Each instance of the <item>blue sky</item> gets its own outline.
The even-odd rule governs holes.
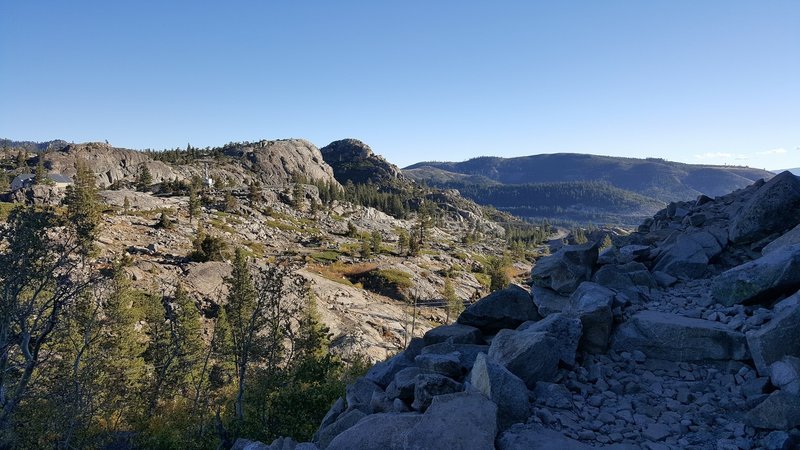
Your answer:
[[[430,1],[237,1],[215,2],[145,1],[0,1],[0,137],[31,140],[64,139],[77,142],[106,139],[118,147],[153,148],[218,145],[234,141],[299,137],[321,146],[346,136],[360,139],[401,167],[422,160],[461,160],[482,155],[510,156],[562,152],[662,158],[695,163],[738,164],[771,169],[800,166],[800,3],[796,1],[554,1],[548,2]]]

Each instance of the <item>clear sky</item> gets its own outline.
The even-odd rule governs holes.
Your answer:
[[[366,142],[377,152],[401,167],[421,160],[461,160],[482,155],[516,156],[560,151],[669,159],[697,163],[738,164],[770,169],[800,166],[800,1],[673,0],[589,1],[318,1],[0,1],[0,137],[22,140],[110,141],[113,145],[134,149],[218,145],[233,141],[299,137],[322,147],[334,140],[353,136]]]

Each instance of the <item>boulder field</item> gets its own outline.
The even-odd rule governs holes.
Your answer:
[[[335,403],[323,420],[312,442],[298,444],[284,437],[268,445],[239,439],[236,449],[591,449],[791,449],[800,446],[800,246],[796,235],[800,221],[800,179],[788,172],[716,199],[702,196],[693,202],[673,203],[605,250],[594,244],[567,246],[535,263],[531,289],[516,285],[494,293],[467,308],[456,323],[435,328],[395,356],[372,367],[365,376],[348,387],[346,396]]]

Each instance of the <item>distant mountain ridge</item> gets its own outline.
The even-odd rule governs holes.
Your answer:
[[[479,203],[487,204],[522,217],[581,221],[601,221],[634,224],[641,218],[652,214],[669,202],[695,199],[700,195],[715,197],[747,186],[759,179],[768,179],[775,175],[771,172],[747,167],[729,166],[695,165],[668,161],[658,158],[641,159],[568,153],[558,153],[509,158],[495,157],[480,157],[461,162],[422,162],[406,167],[402,172],[410,178],[436,186],[459,189],[465,196]]]
[[[558,153],[509,158],[493,157],[480,157],[461,162],[422,162],[406,167],[405,173],[425,166],[466,175],[479,175],[504,184],[517,184],[578,181],[606,181],[614,186],[666,202],[691,199],[701,194],[716,196],[744,187],[761,178],[770,179],[774,174],[765,170],[735,166],[692,165],[653,158],[642,159],[567,153]]]

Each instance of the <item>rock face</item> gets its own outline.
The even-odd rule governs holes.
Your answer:
[[[719,275],[714,281],[712,288],[713,299],[726,306],[757,301],[800,288],[800,244],[795,244],[777,249],[760,258],[748,263],[733,268]]]
[[[436,448],[488,450],[494,448],[494,438],[497,432],[496,416],[497,408],[495,404],[479,393],[466,393],[461,393],[442,395],[434,398],[432,404],[425,413],[421,421],[409,431],[407,444],[405,448],[409,450],[422,450]]]
[[[242,159],[247,162],[247,167],[258,175],[263,184],[270,184],[290,182],[294,174],[302,174],[308,179],[336,184],[333,169],[325,163],[323,156],[318,148],[309,142],[301,139],[288,139],[286,140],[267,140],[237,147],[227,152],[233,155],[241,155]]]
[[[705,320],[688,318],[672,314],[653,311],[643,311],[633,316],[630,320],[619,327],[614,335],[613,348],[618,351],[640,351],[649,357],[673,361],[738,360],[746,360],[749,356],[744,334],[733,331],[721,324]]]
[[[735,242],[752,242],[776,232],[782,232],[800,223],[800,180],[790,172],[786,171],[769,180],[752,196],[733,219],[729,231],[729,240]]]
[[[598,248],[596,244],[588,243],[581,245],[571,245],[563,247],[550,257],[541,260],[532,268],[531,277],[534,285],[544,288],[548,288],[560,294],[569,294],[575,291],[581,282],[591,280],[593,269],[598,257]]]
[[[154,183],[158,183],[162,181],[185,178],[169,166],[159,161],[155,161],[145,153],[137,151],[112,147],[107,144],[95,142],[96,143],[74,144],[70,145],[59,151],[49,153],[45,163],[52,167],[52,171],[73,177],[76,173],[76,165],[79,159],[85,161],[96,177],[97,186],[109,186],[120,181],[134,182],[141,167],[146,166],[150,172]]]
[[[505,328],[515,328],[524,322],[530,320],[539,320],[540,316],[529,292],[518,285],[512,285],[507,288],[493,293],[470,306],[459,316],[458,323],[475,327],[488,334],[494,333]]]
[[[343,139],[331,143],[321,149],[321,153],[326,163],[332,167],[336,178],[343,184],[350,180],[357,185],[369,182],[376,183],[383,183],[404,178],[399,169],[374,153],[368,145],[356,139]]]

